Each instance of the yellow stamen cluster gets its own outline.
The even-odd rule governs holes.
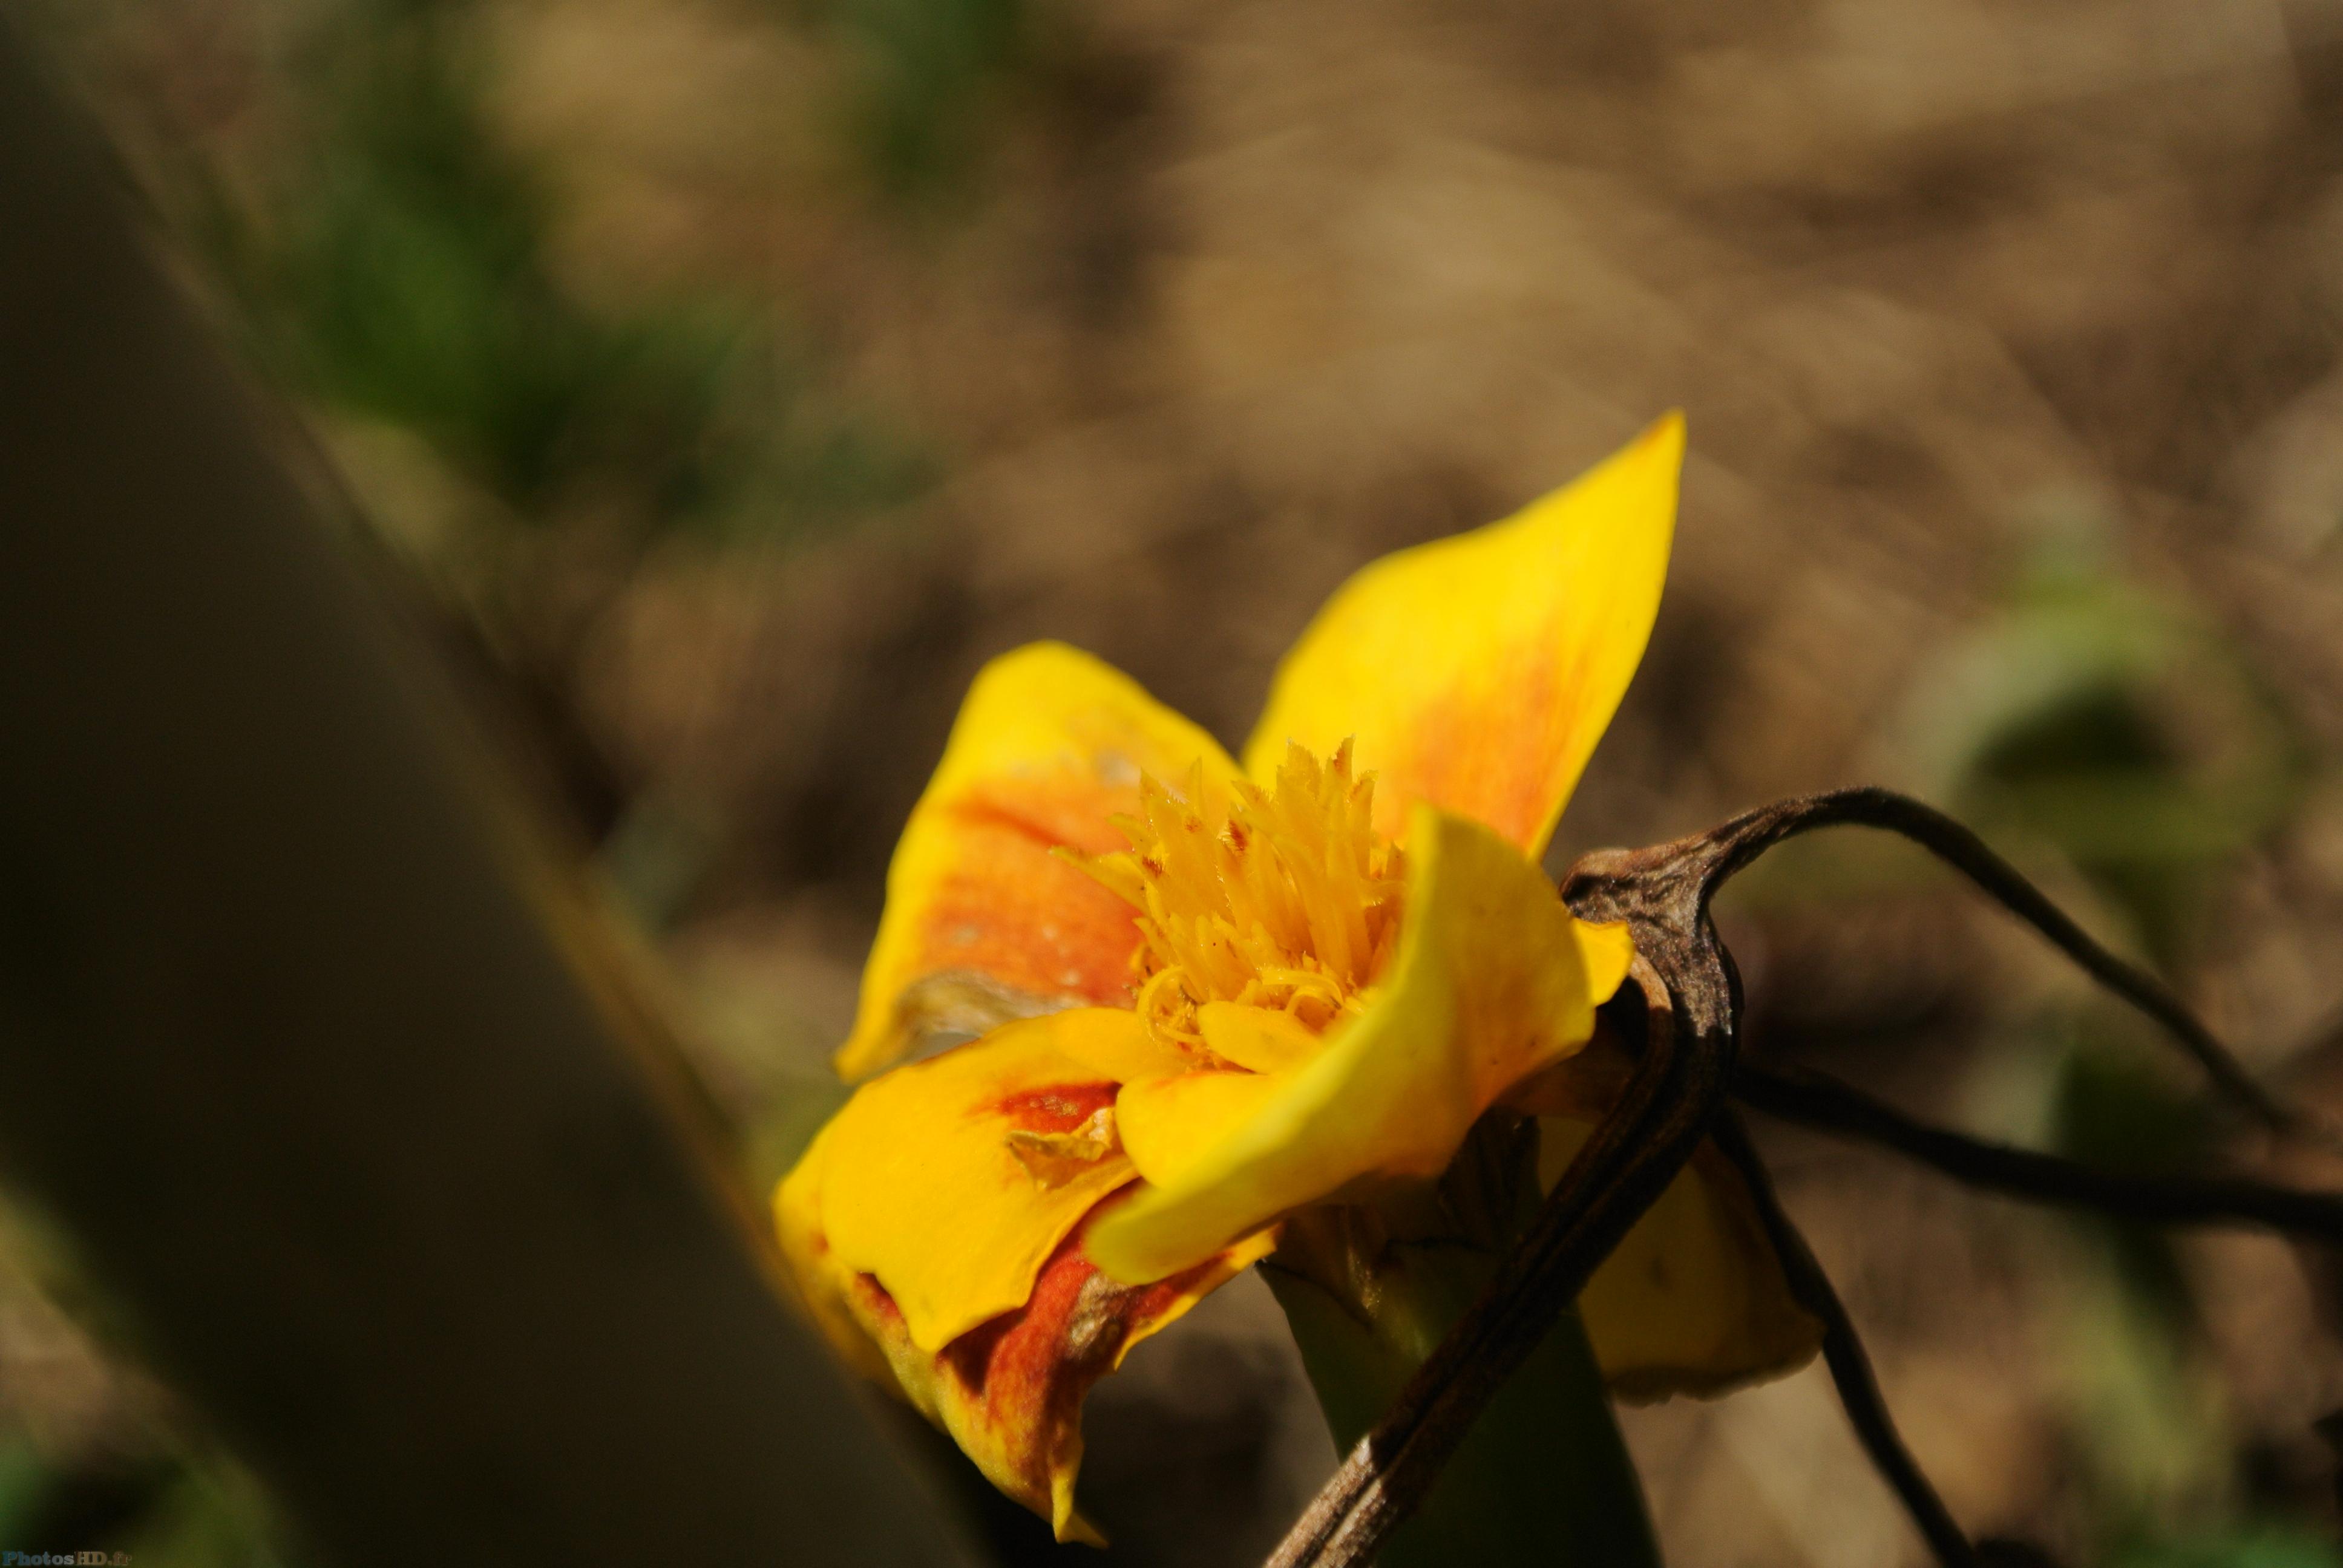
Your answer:
[[[1315,1032],[1358,1009],[1358,993],[1381,975],[1398,935],[1403,903],[1403,853],[1373,829],[1373,775],[1354,779],[1347,740],[1328,761],[1292,745],[1270,790],[1237,779],[1225,800],[1208,799],[1201,770],[1191,775],[1183,796],[1143,777],[1138,815],[1115,819],[1132,849],[1085,861],[1090,872],[1136,909],[1143,942],[1133,960],[1140,1012],[1161,1039],[1192,1053],[1205,1051],[1195,1012],[1204,1002],[1223,1000],[1284,1010]]]

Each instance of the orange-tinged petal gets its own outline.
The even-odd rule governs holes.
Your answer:
[[[1797,1304],[1745,1183],[1715,1145],[1703,1142],[1691,1161],[1593,1276],[1579,1301],[1583,1319],[1604,1374],[1616,1392],[1644,1401],[1678,1393],[1708,1394],[1795,1370],[1820,1349],[1822,1325]],[[1544,1118],[1541,1122],[1540,1175],[1550,1187],[1592,1132],[1590,1122]]]
[[[1140,1282],[1181,1271],[1297,1208],[1392,1179],[1430,1179],[1441,1173],[1477,1117],[1517,1082],[1580,1048],[1593,1030],[1593,1010],[1623,980],[1633,954],[1624,928],[1586,926],[1571,916],[1539,868],[1488,828],[1453,814],[1420,807],[1409,824],[1406,920],[1392,970],[1357,1020],[1331,1031],[1316,1057],[1287,1072],[1260,1075],[1260,1088],[1202,1092],[1164,1085],[1164,1103],[1142,1109],[1161,1123],[1190,1104],[1198,1128],[1150,1127],[1163,1147],[1181,1151],[1168,1181],[1147,1184],[1093,1227],[1090,1255],[1115,1278]],[[1226,1101],[1245,1091],[1260,1097],[1245,1114],[1232,1118]]]
[[[782,1186],[779,1202],[783,1226],[821,1235],[833,1267],[876,1277],[900,1313],[910,1344],[926,1353],[1027,1301],[1044,1263],[1099,1201],[1133,1179],[1133,1168],[1112,1140],[1111,1109],[1118,1085],[1082,1060],[1091,1040],[1123,1036],[1133,1020],[1119,1010],[1081,1009],[1005,1024],[981,1039],[895,1070],[864,1085],[826,1127]]]
[[[1503,523],[1397,553],[1364,568],[1334,594],[1284,660],[1243,757],[1248,774],[1266,782],[1292,740],[1323,755],[1352,736],[1359,765],[1376,773],[1378,820],[1391,831],[1413,802],[1425,802],[1484,821],[1536,859],[1634,672],[1655,615],[1673,533],[1684,441],[1682,417],[1671,414],[1587,474]]]
[[[782,1200],[784,1240],[826,1329],[850,1336],[855,1362],[897,1390],[952,1438],[998,1488],[1051,1521],[1056,1539],[1101,1542],[1073,1504],[1076,1478],[1083,1449],[1079,1417],[1086,1392],[1137,1343],[1183,1315],[1197,1302],[1267,1252],[1272,1238],[1258,1235],[1172,1279],[1140,1287],[1123,1287],[1101,1276],[1084,1255],[1080,1230],[1061,1240],[1039,1271],[1025,1301],[934,1351],[915,1343],[902,1312],[876,1277],[843,1267],[813,1215]]]
[[[1104,663],[1061,644],[1038,643],[1000,657],[981,670],[966,699],[939,767],[911,816],[890,867],[885,913],[865,971],[857,1024],[836,1060],[842,1076],[859,1079],[911,1053],[926,1033],[976,1034],[996,1023],[1062,1007],[1129,1001],[1129,960],[1138,942],[1131,906],[1054,850],[1096,855],[1126,847],[1110,819],[1135,809],[1140,773],[1179,783],[1201,764],[1208,786],[1232,777],[1234,766],[1213,739]]]

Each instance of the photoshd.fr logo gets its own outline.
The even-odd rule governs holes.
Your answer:
[[[85,1565],[93,1565],[96,1568],[120,1568],[132,1563],[132,1555],[126,1552],[85,1551],[74,1553],[24,1552],[10,1550],[0,1553],[0,1568],[82,1568]]]

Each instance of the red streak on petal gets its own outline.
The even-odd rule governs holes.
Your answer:
[[[900,1330],[903,1322],[900,1309],[875,1275],[864,1271],[855,1277],[854,1285],[860,1296],[860,1305],[875,1323]]]
[[[1040,1276],[1026,1305],[980,1325],[947,1345],[940,1357],[943,1367],[995,1421],[1017,1431],[1046,1435],[1043,1446],[1053,1446],[1075,1430],[1080,1404],[1090,1387],[1111,1367],[1131,1336],[1171,1307],[1208,1264],[1149,1286],[1123,1287],[1102,1276],[1086,1257],[1079,1231],[1060,1244]]]
[[[1111,1082],[1099,1081],[1054,1085],[1021,1091],[994,1103],[985,1113],[1008,1119],[1020,1131],[1048,1133],[1071,1131],[1088,1121],[1097,1111],[1113,1104],[1120,1086]]]

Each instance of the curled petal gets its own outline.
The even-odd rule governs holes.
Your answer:
[[[1409,826],[1407,919],[1391,971],[1358,1019],[1330,1032],[1320,1053],[1300,1065],[1234,1085],[1131,1084],[1117,1102],[1127,1147],[1148,1185],[1101,1220],[1091,1234],[1090,1255],[1114,1277],[1136,1283],[1173,1274],[1304,1204],[1362,1192],[1380,1181],[1437,1177],[1480,1114],[1516,1084],[1578,1050],[1593,1032],[1594,1010],[1622,981],[1633,954],[1624,927],[1591,927],[1572,918],[1540,869],[1486,826],[1449,813],[1419,807]],[[1198,1074],[1206,1081],[1251,1075]]]
[[[1118,1009],[1079,1009],[1006,1024],[977,1040],[890,1071],[864,1085],[822,1131],[781,1186],[776,1202],[785,1247],[804,1274],[814,1266],[875,1277],[897,1311],[909,1344],[927,1354],[1029,1300],[1045,1263],[1100,1201],[1133,1180],[1133,1168],[1115,1140],[1111,1112],[1118,1084],[1096,1064],[1132,1057],[1145,1049],[1145,1030],[1134,1015]]]
[[[1234,768],[1216,741],[1108,665],[1061,644],[1037,643],[996,658],[980,672],[963,705],[938,769],[913,811],[889,869],[885,912],[866,969],[856,1025],[836,1060],[841,1075],[857,1080],[910,1054],[929,1033],[979,1034],[993,1024],[1067,1006],[1127,1003],[1136,933],[1131,907],[1055,850],[1094,856],[1125,847],[1111,819],[1136,809],[1140,773],[1179,781],[1200,766],[1208,786],[1232,776]]]
[[[1218,1151],[1231,1132],[1273,1108],[1291,1084],[1291,1072],[1205,1070],[1127,1084],[1117,1098],[1116,1115],[1127,1151],[1140,1175],[1159,1188],[1176,1186],[1202,1160]]]
[[[1742,1179],[1713,1144],[1703,1142],[1694,1158],[1594,1273],[1580,1299],[1581,1314],[1605,1380],[1617,1393],[1634,1401],[1654,1400],[1679,1393],[1708,1395],[1790,1372],[1811,1359],[1820,1348],[1823,1326],[1797,1304]],[[1540,1174],[1550,1186],[1593,1131],[1589,1122],[1552,1119],[1541,1121]]]
[[[1333,595],[1285,659],[1243,757],[1248,774],[1265,782],[1292,740],[1324,755],[1353,735],[1359,764],[1378,775],[1377,818],[1389,832],[1415,801],[1483,820],[1536,859],[1634,674],[1655,615],[1672,538],[1684,441],[1682,417],[1671,414],[1594,469],[1505,522],[1393,554],[1363,568]]]
[[[1680,1393],[1707,1395],[1791,1371],[1813,1357],[1820,1346],[1822,1326],[1798,1304],[1744,1180],[1711,1142],[1702,1142],[1691,1161],[1592,1277],[1578,1303],[1596,1359],[1614,1391],[1632,1400],[1653,1400]],[[1632,1076],[1633,1061],[1616,1038],[1600,1028],[1586,1050],[1515,1087],[1507,1103],[1540,1119],[1539,1166],[1543,1184],[1550,1191]]]
[[[1316,1056],[1322,1041],[1288,1011],[1214,1000],[1198,1008],[1198,1024],[1205,1045],[1216,1056],[1257,1073],[1274,1072],[1299,1066]]]
[[[1080,1421],[1082,1401],[1097,1380],[1120,1365],[1132,1347],[1178,1319],[1206,1295],[1266,1254],[1274,1241],[1268,1234],[1254,1237],[1171,1279],[1141,1287],[1121,1286],[1100,1273],[1084,1255],[1079,1230],[1061,1241],[1040,1271],[1027,1302],[931,1352],[913,1342],[902,1313],[876,1278],[840,1266],[819,1232],[801,1234],[792,1254],[825,1327],[863,1371],[891,1385],[953,1440],[997,1488],[1051,1521],[1057,1540],[1104,1543],[1075,1508],[1073,1491],[1083,1449]]]

